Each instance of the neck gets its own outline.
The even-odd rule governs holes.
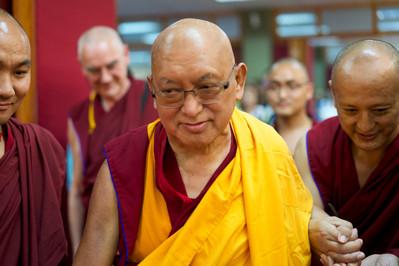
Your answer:
[[[362,162],[362,163],[367,165],[374,169],[379,163],[382,159],[385,153],[385,150],[367,151],[359,149],[355,148],[357,147],[352,146],[352,153],[355,161]]]
[[[198,196],[209,180],[228,154],[230,150],[231,140],[232,134],[228,126],[228,131],[224,134],[218,137],[210,144],[205,147],[184,147],[177,145],[173,141],[169,143],[175,153],[176,158],[183,181],[184,184],[189,197],[194,198]]]
[[[175,154],[178,159],[181,158],[183,162],[188,159],[199,158],[204,158],[202,157],[209,158],[214,157],[214,155],[220,154],[220,152],[230,147],[231,141],[231,136],[232,134],[229,125],[227,131],[219,136],[212,142],[207,145],[202,146],[186,145],[182,145],[174,141],[169,138],[169,142]]]
[[[312,121],[309,117],[306,112],[306,110],[304,110],[300,112],[291,116],[277,116],[276,119],[276,124],[279,131],[294,130],[292,129],[303,128],[310,128],[312,125]]]

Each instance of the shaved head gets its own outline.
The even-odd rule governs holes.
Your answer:
[[[0,80],[1,84],[0,95],[0,101],[2,104],[2,109],[0,113],[0,124],[7,123],[11,116],[15,113],[29,89],[30,84],[31,54],[29,40],[26,33],[18,22],[10,15],[6,12],[0,9]]]
[[[20,23],[11,15],[2,9],[0,9],[0,34],[4,34],[9,32],[10,31],[9,27],[10,25],[14,27],[21,33],[21,35],[24,39],[24,41],[29,45],[29,49],[30,47],[29,39],[25,31]]]
[[[352,147],[355,152],[362,151],[374,152],[382,155],[385,149],[399,133],[399,54],[396,48],[387,42],[376,40],[363,40],[352,44],[345,48],[338,56],[335,63],[330,84],[341,125],[343,129],[351,139],[353,143]]]
[[[84,32],[80,37],[78,41],[78,48],[77,46],[79,60],[81,60],[83,51],[85,46],[88,46],[96,44],[100,42],[111,42],[118,47],[120,47],[121,51],[123,51],[124,44],[123,43],[118,33],[112,28],[105,26],[95,26]]]
[[[279,66],[286,65],[290,65],[290,67],[299,69],[303,74],[307,81],[309,79],[307,70],[303,63],[297,59],[292,57],[286,57],[288,58],[283,58],[279,60],[272,64],[269,71],[268,72],[269,74],[276,70]]]
[[[157,67],[160,62],[159,61],[169,57],[184,56],[188,53],[193,56],[200,57],[204,54],[208,56],[213,56],[219,59],[221,65],[225,64],[229,66],[234,65],[234,54],[229,40],[226,34],[216,25],[207,21],[196,19],[182,19],[171,25],[161,32],[155,41],[152,48],[152,72]]]
[[[380,61],[383,57],[389,65],[385,65],[385,67],[390,67],[396,68],[396,71],[399,71],[399,53],[397,49],[391,44],[387,42],[379,40],[362,40],[353,43],[344,48],[337,56],[334,63],[332,71],[332,79],[333,81],[337,73],[342,70],[348,71],[352,67],[358,63],[367,61],[371,63],[374,61]]]
[[[168,139],[173,147],[178,147],[186,149],[205,149],[229,138],[230,131],[229,122],[237,101],[242,98],[246,78],[247,68],[244,63],[235,64],[234,54],[228,36],[216,25],[207,21],[189,18],[180,20],[163,30],[156,39],[152,48],[151,69],[152,73],[148,78],[148,84],[155,100],[155,105],[158,111],[159,117],[168,135]],[[177,106],[171,106],[171,97],[178,95],[179,99],[175,98],[173,102]],[[202,126],[195,130],[193,124]]]

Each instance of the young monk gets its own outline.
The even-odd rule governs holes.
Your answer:
[[[63,189],[65,180],[64,169],[64,151],[52,135],[46,130],[36,125],[30,124],[22,124],[12,116],[17,110],[28,90],[30,85],[31,55],[29,40],[26,34],[19,24],[11,15],[0,9],[0,265],[22,265],[26,266],[53,265],[60,265],[67,254],[67,243],[61,211]]]

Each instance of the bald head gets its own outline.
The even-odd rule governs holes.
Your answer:
[[[391,45],[383,41],[371,40],[364,40],[352,44],[347,47],[338,55],[333,70],[332,79],[330,84],[341,125],[346,134],[351,138],[354,154],[360,154],[357,152],[373,152],[379,156],[384,153],[385,149],[399,133],[399,55],[397,50]]]
[[[295,69],[299,72],[300,72],[304,79],[308,80],[308,74],[306,68],[302,62],[295,58],[291,57],[287,57],[279,60],[272,64],[269,71],[269,74],[271,74],[275,71],[277,71],[282,67],[289,67]]]
[[[28,37],[18,22],[10,15],[4,11],[0,9],[0,101],[7,104],[3,106],[2,110],[0,113],[0,124],[8,123],[7,122],[16,111],[25,95],[28,91],[30,84],[31,55]]]
[[[2,9],[0,9],[0,35],[12,33],[19,33],[25,43],[30,47],[29,39],[26,33],[20,23],[11,15]]]
[[[152,48],[152,71],[159,64],[160,60],[165,60],[165,58],[176,57],[183,57],[187,55],[194,57],[200,58],[204,55],[217,58],[219,59],[220,64],[227,64],[230,68],[234,63],[234,56],[230,42],[226,34],[216,25],[210,22],[198,19],[182,19],[171,25],[161,32],[155,41]]]
[[[391,68],[396,70],[394,71],[399,71],[399,52],[394,46],[387,42],[379,40],[362,40],[353,43],[344,48],[337,56],[332,70],[332,80],[334,80],[337,74],[344,72],[349,72],[355,67],[361,65],[370,64],[369,67],[365,68],[364,71],[370,70],[370,74],[377,73],[373,70],[379,66],[383,66],[384,69]]]
[[[112,28],[104,26],[95,26],[84,32],[80,37],[78,41],[78,48],[77,46],[79,60],[81,60],[84,48],[87,46],[93,45],[97,44],[101,42],[105,42],[114,44],[116,47],[120,47],[120,50],[123,51],[124,45],[118,33]]]

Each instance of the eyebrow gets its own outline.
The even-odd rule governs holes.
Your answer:
[[[198,79],[198,82],[205,81],[210,79],[218,77],[214,74],[212,73],[208,73],[202,76]]]
[[[212,73],[207,73],[203,75],[196,81],[196,83],[208,80],[213,78],[217,78],[217,75],[216,75]],[[179,82],[177,81],[171,80],[167,78],[163,77],[164,78],[160,78],[160,82],[163,82],[167,84],[179,84]]]
[[[15,66],[16,68],[21,67],[25,67],[23,66],[30,67],[31,65],[31,60],[27,59],[23,60],[23,61],[16,64]],[[0,60],[0,65],[1,67],[5,66],[4,62]]]
[[[27,59],[21,62],[22,63],[17,64],[17,67],[28,66],[28,67],[31,66],[31,60]]]

